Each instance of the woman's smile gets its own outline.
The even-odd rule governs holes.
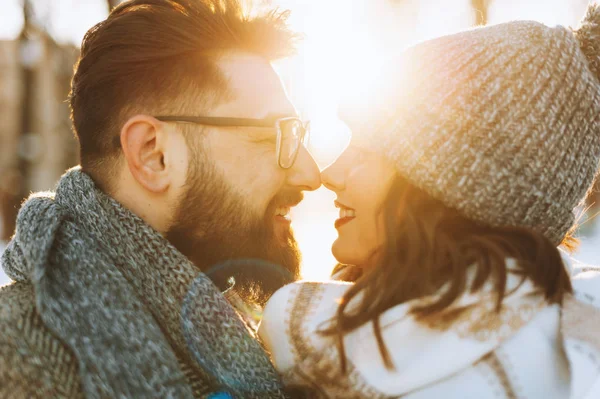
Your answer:
[[[354,209],[348,207],[337,201],[334,202],[336,208],[339,208],[339,218],[335,222],[335,228],[337,229],[353,220],[356,216]]]
[[[322,172],[322,179],[324,186],[336,193],[337,197],[334,206],[339,209],[339,215],[334,224],[339,236],[332,245],[332,252],[337,261],[344,264],[363,265],[370,260],[372,255],[381,247],[385,237],[383,207],[392,183],[396,175],[395,168],[382,157],[362,148],[351,144],[336,161]]]

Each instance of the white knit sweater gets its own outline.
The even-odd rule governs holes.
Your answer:
[[[371,324],[367,324],[347,335],[344,340],[349,374],[341,374],[339,356],[334,338],[321,336],[317,331],[335,314],[340,298],[350,285],[336,282],[321,283],[299,282],[284,287],[273,296],[266,307],[259,334],[272,355],[273,361],[287,384],[313,387],[324,398],[389,398],[401,396],[405,399],[438,398],[475,399],[519,398],[534,399],[585,398],[600,375],[600,273],[583,273],[574,279],[575,295],[567,299],[562,307],[547,305],[541,296],[533,294],[533,287],[528,282],[506,299],[501,313],[494,317],[485,316],[493,306],[490,295],[464,296],[459,303],[471,307],[459,320],[443,331],[429,329],[406,315],[410,304],[399,305],[385,312],[381,317],[382,334],[396,370],[389,370],[383,365]],[[509,279],[509,285],[516,281]]]

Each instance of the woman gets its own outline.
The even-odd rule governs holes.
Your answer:
[[[476,29],[422,43],[405,53],[400,61],[389,65],[373,97],[347,108],[346,119],[354,131],[353,143],[336,162],[323,172],[323,183],[336,193],[340,216],[336,223],[339,236],[331,248],[339,263],[359,266],[363,273],[352,283],[294,283],[279,290],[267,304],[259,333],[287,384],[313,388],[323,398],[583,398],[600,374],[600,299],[598,278],[571,279],[557,246],[574,244],[570,234],[575,222],[574,211],[592,184],[600,158],[600,54],[600,7],[591,6],[579,31],[549,27],[533,22],[516,22]]]

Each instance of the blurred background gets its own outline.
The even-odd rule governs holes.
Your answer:
[[[483,24],[492,24],[515,19],[537,20],[548,25],[562,25],[576,27],[586,8],[588,0],[261,0],[261,5],[275,5],[292,10],[290,25],[305,35],[297,56],[276,64],[289,93],[303,117],[310,119],[313,127],[311,151],[321,167],[325,167],[341,153],[349,139],[350,132],[336,117],[337,102],[346,84],[364,76],[364,71],[375,66],[383,57],[422,40]],[[73,67],[78,55],[78,47],[86,31],[105,17],[120,0],[0,0],[0,252],[14,231],[14,222],[20,202],[32,191],[50,190],[66,169],[77,164],[77,144],[71,131],[68,107],[66,101]],[[293,211],[293,225],[304,259],[303,265],[304,277],[308,279],[326,279],[335,263],[329,249],[337,234],[332,225],[338,214],[333,205],[334,195],[322,188],[307,194],[304,201]],[[585,263],[600,264],[600,227],[595,217],[599,209],[596,195],[592,195],[582,210],[580,234],[582,245],[574,257]],[[0,269],[0,286],[9,281]]]

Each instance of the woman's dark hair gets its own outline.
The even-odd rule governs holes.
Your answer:
[[[363,273],[351,288],[346,291],[332,323],[321,331],[324,335],[337,336],[342,369],[346,369],[343,336],[368,322],[372,322],[381,355],[386,367],[392,369],[393,365],[382,338],[379,319],[382,313],[396,305],[435,294],[441,294],[434,300],[414,306],[409,310],[416,319],[432,327],[441,329],[460,316],[461,312],[444,312],[463,294],[480,290],[487,281],[492,282],[496,295],[496,311],[500,311],[506,293],[507,275],[506,258],[514,258],[520,267],[517,272],[524,278],[529,278],[549,303],[562,303],[565,293],[573,292],[570,279],[557,248],[539,232],[525,228],[484,226],[467,219],[402,178],[396,177],[387,199],[385,213],[386,217],[387,241],[384,251],[375,263],[363,269]],[[348,303],[360,293],[361,297],[356,307],[347,310]],[[474,265],[474,279],[468,284],[467,271]],[[564,243],[571,247],[575,242],[569,234]],[[436,323],[436,317],[444,313],[443,323]],[[448,284],[448,289],[439,290],[444,284]]]

